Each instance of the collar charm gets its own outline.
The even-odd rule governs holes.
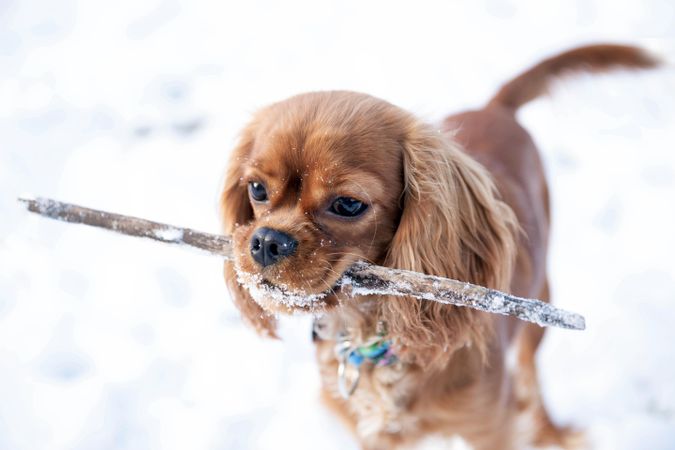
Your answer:
[[[392,350],[392,341],[386,338],[386,330],[383,322],[379,322],[377,328],[377,335],[370,338],[363,345],[357,345],[350,340],[346,333],[339,333],[335,349],[336,356],[339,362],[338,371],[338,388],[341,395],[344,399],[348,399],[357,388],[360,377],[361,368],[365,365],[370,365],[376,367],[390,366],[398,360]]]

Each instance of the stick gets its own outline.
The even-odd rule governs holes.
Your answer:
[[[109,230],[130,236],[147,238],[166,243],[193,247],[223,257],[227,260],[232,260],[232,252],[231,239],[225,236],[210,234],[189,229],[172,226],[139,218],[92,209],[45,198],[24,198],[17,199],[31,212],[53,219],[71,223],[84,224]]]
[[[344,290],[351,295],[383,295],[406,296],[476,309],[487,312],[508,315],[543,326],[554,326],[568,329],[585,330],[585,319],[581,315],[560,309],[539,300],[522,298],[491,289],[455,280],[403,270],[383,267],[359,261],[345,272],[339,283]],[[86,208],[45,198],[19,198],[29,211],[57,220],[94,226],[137,237],[143,237],[166,243],[193,247],[232,261],[232,243],[229,237],[205,233],[186,228],[176,227],[143,219]]]

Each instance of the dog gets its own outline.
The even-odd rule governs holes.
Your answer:
[[[234,261],[225,263],[225,279],[244,320],[264,336],[276,337],[276,315],[301,311],[315,314],[314,338],[325,403],[342,418],[364,449],[406,448],[430,437],[449,440],[457,435],[473,449],[511,449],[553,445],[571,449],[582,441],[582,433],[553,424],[544,406],[537,379],[535,353],[545,331],[539,326],[478,311],[408,298],[375,295],[347,298],[338,287],[342,274],[357,261],[448,277],[548,302],[550,297],[546,271],[550,218],[549,194],[540,156],[530,135],[516,120],[517,109],[545,93],[555,77],[582,72],[603,72],[620,68],[651,68],[659,61],[635,46],[591,45],[568,51],[539,63],[504,85],[483,109],[447,116],[440,128],[428,125],[402,109],[370,95],[344,91],[305,93],[268,106],[254,114],[231,155],[220,200],[224,232],[233,236]]]

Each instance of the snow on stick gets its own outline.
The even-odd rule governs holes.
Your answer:
[[[343,290],[351,285],[351,295],[383,294],[381,295],[409,296],[424,300],[429,300],[441,303],[472,308],[487,312],[508,315],[543,326],[552,326],[569,329],[581,330],[585,329],[585,319],[581,315],[560,309],[539,300],[522,298],[489,288],[461,281],[404,270],[373,265],[363,262],[358,262],[347,271],[340,282]]]
[[[351,295],[379,295],[408,296],[420,299],[472,308],[487,312],[508,315],[543,326],[554,326],[568,329],[585,330],[585,321],[582,315],[560,309],[539,300],[522,298],[484,287],[446,278],[379,266],[359,261],[344,273],[339,283],[343,291]],[[30,211],[52,219],[95,226],[131,236],[147,238],[166,243],[189,246],[232,260],[232,243],[229,237],[205,233],[186,228],[177,227],[128,216],[96,210],[44,198],[19,198],[20,202]]]

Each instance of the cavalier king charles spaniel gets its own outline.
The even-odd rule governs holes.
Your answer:
[[[407,448],[429,438],[453,440],[457,435],[472,448],[490,450],[553,445],[571,449],[581,441],[580,433],[554,425],[544,407],[535,369],[535,352],[544,332],[541,327],[504,316],[410,298],[371,295],[349,298],[338,287],[342,274],[357,260],[456,279],[530,298],[549,300],[546,266],[550,219],[549,196],[541,160],[532,138],[516,119],[517,108],[545,93],[552,79],[566,73],[655,66],[656,60],[637,48],[617,45],[596,45],[575,49],[546,60],[507,83],[483,109],[448,116],[440,127],[426,124],[407,111],[370,95],[344,91],[305,93],[268,106],[253,115],[231,155],[220,203],[225,232],[234,236],[234,261],[225,263],[225,277],[235,303],[246,322],[263,335],[275,337],[276,315],[303,311],[315,314],[314,336],[324,402],[342,418],[364,449]]]

